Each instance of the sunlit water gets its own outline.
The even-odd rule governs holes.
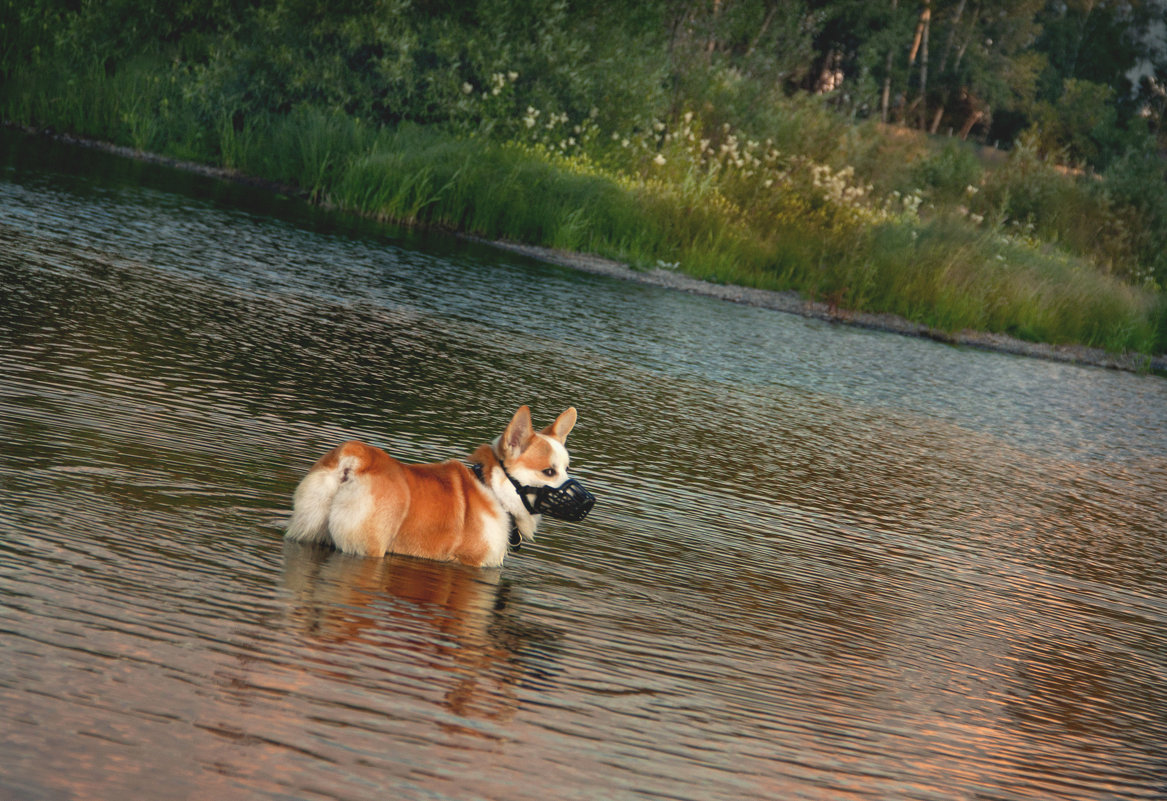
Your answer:
[[[571,272],[455,241],[351,225],[271,195],[4,134],[0,186],[0,794],[4,799],[623,799],[1119,799],[1167,797],[1167,380],[944,347]],[[576,472],[601,500],[585,524],[546,524],[539,539],[494,572],[400,558],[362,559],[283,544],[281,535],[295,481],[321,452],[349,436],[368,439],[410,462],[458,457],[497,434],[520,403],[531,403],[538,424],[575,404],[581,419],[570,440]]]

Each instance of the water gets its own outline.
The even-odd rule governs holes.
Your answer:
[[[270,194],[4,134],[0,197],[0,796],[9,799],[475,799],[1138,799],[1167,798],[1167,380],[973,351],[841,327],[546,266],[455,240],[354,224]],[[581,410],[570,444],[577,474],[601,499],[585,524],[546,524],[538,540],[492,572],[406,559],[366,560],[282,543],[293,485],[317,455],[348,436],[364,438],[411,462],[457,457],[498,433],[521,402],[544,424],[569,404]]]

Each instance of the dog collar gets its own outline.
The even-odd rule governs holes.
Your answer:
[[[501,470],[514,488],[525,509],[532,515],[541,513],[534,506],[527,496],[527,492],[535,491],[535,488],[525,486],[513,477],[506,468],[503,459],[497,453],[491,452],[495,457]],[[483,467],[480,463],[472,466],[476,475],[482,483],[486,484],[483,474]],[[512,514],[512,526],[514,518]],[[514,541],[514,535],[512,535],[512,541]]]
[[[508,512],[508,518],[510,522],[510,528],[508,538],[508,542],[509,550],[514,551],[521,550],[522,540],[514,515]],[[479,481],[485,486],[489,486],[484,476],[484,468],[482,464],[478,463],[471,464],[471,470]],[[510,478],[504,467],[503,472]]]

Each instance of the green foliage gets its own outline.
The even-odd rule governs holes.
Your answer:
[[[370,148],[377,135],[375,128],[339,111],[327,111],[309,106],[303,106],[285,115],[260,115],[250,118],[239,130],[229,118],[224,118],[220,127],[219,148],[226,166],[282,183],[302,188],[312,200],[323,200],[327,192],[354,157]]]
[[[1078,341],[1118,348],[1167,348],[1167,310],[1156,290],[1167,283],[1167,176],[1145,128],[1133,116],[1102,47],[1123,19],[1106,1],[1098,5],[1107,36],[1080,22],[1078,3],[933,0],[932,72],[927,95],[917,95],[920,68],[905,58],[921,9],[845,0],[736,0],[730,3],[679,4],[666,0],[592,7],[555,0],[428,2],[405,0],[216,0],[0,1],[0,116],[187,158],[209,161],[301,188],[310,198],[367,215],[613,256],[640,266],[670,265],[700,277],[770,288],[794,288],[843,308],[890,311],[949,330],[972,327],[1055,341]],[[894,119],[918,122],[920,110],[955,129],[987,130],[993,113],[1030,129],[1001,168],[970,144],[875,123],[886,77]],[[791,90],[842,74],[843,86],[824,95]],[[1102,175],[1068,173],[1058,160],[1106,167]],[[1039,18],[1054,26],[1035,50]],[[1067,59],[1075,35],[1086,60]]]
[[[63,3],[59,4],[46,2],[30,3],[19,0],[0,0],[0,79],[6,79],[15,71],[32,63],[38,63],[54,44],[54,33],[62,24],[68,10]]]
[[[1154,14],[1156,3],[1124,3],[1093,0],[1071,0],[1070,2],[1046,4],[1036,17],[1041,33],[1036,45],[1048,56],[1048,67],[1042,77],[1042,100],[1055,101],[1062,93],[1062,86],[1065,80],[1078,80],[1108,86],[1115,95],[1126,95],[1131,87],[1125,77],[1140,60],[1140,47],[1133,34],[1143,22],[1142,13]]]
[[[1035,108],[1032,133],[1042,152],[1055,155],[1065,162],[1086,165],[1105,166],[1139,140],[1138,132],[1119,128],[1114,89],[1104,85],[1076,79],[1067,79],[1057,103],[1040,103]]]
[[[952,200],[965,197],[971,188],[979,187],[983,172],[981,165],[971,148],[949,139],[939,151],[915,165],[913,176],[918,186],[928,188],[935,197],[943,199]]]
[[[977,212],[1034,241],[1054,244],[1068,251],[1086,256],[1105,272],[1114,274],[1136,285],[1163,286],[1167,275],[1167,165],[1153,152],[1130,151],[1103,177],[1073,172],[1041,157],[1036,141],[1028,137],[1021,140],[1010,156],[1007,168],[992,171],[984,178],[983,189],[971,202]]]
[[[674,65],[671,76],[675,90],[674,105],[700,110],[711,126],[716,126],[728,121],[746,129],[757,127],[771,104],[781,97],[784,87],[802,78],[813,58],[813,36],[819,21],[802,0],[773,0],[765,3],[753,2],[678,6],[668,25],[673,34],[668,46],[668,55]]]
[[[1129,238],[1131,255],[1129,264],[1137,272],[1132,276],[1136,281],[1149,282],[1161,289],[1167,288],[1167,164],[1159,154],[1153,151],[1132,149],[1116,162],[1106,174],[1101,190],[1116,209],[1116,214]],[[1167,346],[1167,336],[1160,340]]]

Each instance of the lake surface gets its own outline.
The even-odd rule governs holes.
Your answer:
[[[456,240],[351,222],[254,190],[3,132],[0,143],[0,797],[7,799],[1156,799],[1167,793],[1167,380],[968,350],[844,327],[552,267]],[[523,402],[541,426],[570,404],[581,413],[571,440],[574,471],[600,499],[584,524],[545,523],[539,538],[492,572],[402,558],[360,559],[282,542],[293,486],[318,455],[347,437],[365,438],[409,462],[457,458],[496,435]]]

